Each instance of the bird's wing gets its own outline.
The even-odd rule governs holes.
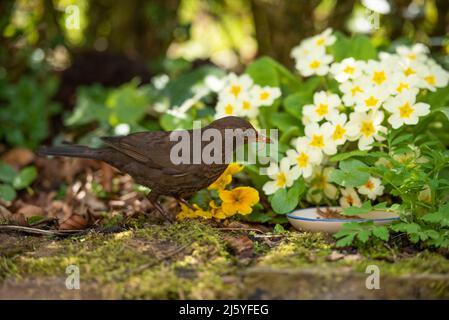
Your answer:
[[[153,168],[158,169],[171,168],[170,152],[173,142],[170,141],[169,136],[170,132],[154,131],[156,132],[146,132],[134,133],[126,136],[104,137],[101,138],[106,144],[120,152],[121,152],[132,158]],[[177,170],[173,169],[177,173],[181,173]]]

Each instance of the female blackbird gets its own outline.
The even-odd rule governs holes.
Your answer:
[[[175,197],[179,201],[191,207],[184,198],[189,196],[213,183],[224,171],[232,159],[232,154],[241,144],[256,141],[269,142],[268,138],[259,134],[249,122],[239,117],[229,116],[215,121],[203,128],[171,132],[167,131],[139,132],[125,136],[103,137],[105,146],[100,148],[92,148],[80,145],[68,145],[48,147],[41,147],[38,152],[41,155],[63,156],[95,159],[103,161],[130,175],[138,183],[151,189],[148,199],[157,210],[167,219],[170,218],[158,201],[159,196],[163,195]],[[219,134],[221,153],[217,155],[222,161],[205,161],[202,156],[196,161],[192,161],[192,157],[197,156],[209,143],[216,142],[209,132],[209,141],[203,141],[207,129],[215,129],[214,132]],[[179,139],[169,138],[172,133],[188,133],[187,147],[194,151],[188,154],[188,160],[181,163],[174,161],[173,148],[180,143]],[[230,129],[234,132],[230,149],[226,141]],[[195,144],[200,146],[201,150],[195,149]],[[212,150],[211,155],[213,156],[216,150]]]

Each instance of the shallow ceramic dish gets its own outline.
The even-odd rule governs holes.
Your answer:
[[[289,221],[296,229],[310,231],[318,232],[337,233],[341,228],[343,223],[349,222],[372,221],[377,225],[383,225],[391,223],[396,220],[399,220],[399,215],[393,213],[382,211],[375,211],[365,214],[358,215],[360,219],[353,218],[353,219],[324,218],[318,215],[317,208],[312,208],[302,209],[294,211],[287,215]],[[341,211],[341,207],[331,207],[329,209]],[[327,207],[321,207],[320,210],[325,210]]]

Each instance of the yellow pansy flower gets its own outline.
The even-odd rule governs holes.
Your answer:
[[[253,188],[249,187],[238,187],[230,191],[226,190],[219,190],[219,196],[222,201],[222,209],[224,214],[228,215],[232,215],[238,213],[245,215],[252,212],[252,206],[259,202],[259,196],[258,191]]]

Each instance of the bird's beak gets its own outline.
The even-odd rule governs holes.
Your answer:
[[[259,133],[257,133],[257,136],[254,141],[261,143],[265,143],[265,144],[269,143],[271,144],[272,142],[270,138],[263,135]]]

